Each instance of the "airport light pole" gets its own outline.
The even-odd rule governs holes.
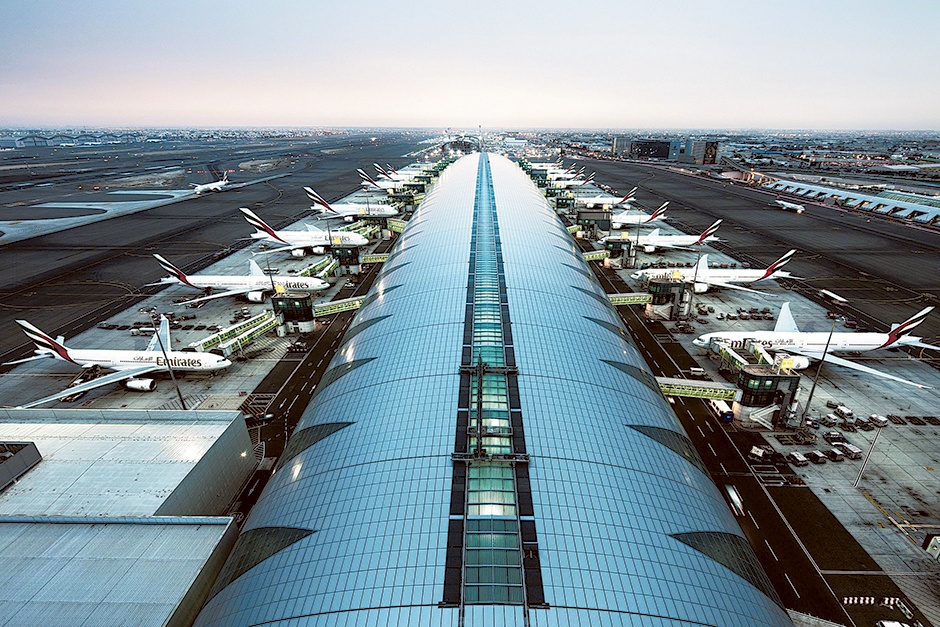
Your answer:
[[[183,411],[187,410],[184,399],[177,381],[174,374],[167,352],[160,333],[162,326],[163,315],[158,321],[155,321],[154,312],[150,312],[150,318],[155,327],[155,334],[166,364],[167,369],[170,375],[171,380],[176,390]],[[169,321],[168,328],[169,330]]]
[[[693,282],[688,303],[689,309],[689,317],[693,316],[692,315],[692,311],[693,301],[695,293],[695,288],[697,283],[697,279],[699,267],[699,263],[701,259],[701,253],[702,243],[700,242],[697,248],[697,254],[695,268],[693,274]]]
[[[800,427],[805,426],[807,416],[810,410],[810,406],[818,381],[819,375],[830,345],[836,323],[844,319],[844,316],[835,316],[832,321],[831,328],[820,360],[816,370],[809,395],[801,417]]]
[[[882,429],[883,428],[878,428],[863,462],[857,477],[853,485],[854,488],[857,488],[865,470],[878,438]]]

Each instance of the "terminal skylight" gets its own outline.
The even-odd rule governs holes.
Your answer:
[[[444,604],[462,607],[466,604],[499,604],[544,606],[544,595],[538,570],[534,523],[531,519],[532,508],[520,410],[510,402],[514,395],[518,400],[518,386],[509,328],[509,314],[493,186],[488,157],[481,154],[476,184],[471,244],[466,327],[461,371],[462,381],[455,464],[467,469],[455,468],[454,499],[457,512],[452,506],[448,564]],[[520,491],[516,485],[524,477],[526,491]],[[522,517],[532,524],[522,533]]]

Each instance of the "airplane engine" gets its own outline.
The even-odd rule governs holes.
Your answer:
[[[352,216],[344,216],[343,220],[347,223],[351,223],[354,221],[354,217]]]
[[[644,245],[643,248],[644,252],[649,254],[650,253],[654,253],[656,249],[656,247],[651,245]]]
[[[290,254],[294,257],[301,258],[306,256],[306,253],[305,249],[301,248],[296,248],[298,249],[292,249]]]
[[[154,379],[140,378],[132,378],[124,381],[124,386],[129,390],[141,392],[153,392],[156,388],[156,382]]]
[[[614,230],[619,230],[621,229],[623,225],[620,223],[612,223],[611,225],[611,229]]]
[[[694,293],[699,294],[704,293],[709,290],[709,285],[705,283],[700,283],[696,282],[693,287]]]
[[[802,356],[792,356],[792,369],[797,370],[801,370],[809,367],[810,363],[809,358]]]
[[[325,247],[321,246],[317,246],[312,248],[312,252],[317,255],[321,255],[325,253],[326,251]]]
[[[265,299],[265,295],[263,291],[251,291],[246,294],[246,297],[249,302],[256,303],[262,303]]]

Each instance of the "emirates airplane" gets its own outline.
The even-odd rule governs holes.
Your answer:
[[[193,183],[189,184],[194,188],[193,190],[196,195],[200,195],[207,192],[220,192],[230,184],[227,178],[227,171],[221,180],[210,183],[198,185]]]
[[[360,218],[384,218],[398,215],[398,211],[392,206],[382,203],[339,203],[333,204],[329,203],[311,187],[304,187],[305,192],[314,205],[313,209],[319,208],[320,213],[325,217],[341,218],[348,223]]]
[[[826,332],[800,332],[791,314],[789,303],[784,303],[773,331],[722,331],[705,334],[692,341],[696,346],[707,347],[713,342],[723,343],[731,348],[743,347],[748,340],[756,341],[772,352],[784,352],[793,355],[793,369],[802,369],[810,366],[810,360],[819,360],[922,388],[926,386],[879,371],[833,355],[838,352],[860,352],[908,346],[912,346],[940,351],[940,347],[924,343],[922,339],[908,334],[921,323],[934,308],[929,306],[901,323],[893,325],[889,333],[853,332],[830,333]]]
[[[780,270],[797,253],[794,248],[765,269],[722,269],[709,267],[707,254],[702,255],[696,267],[692,268],[658,269],[654,268],[639,270],[631,275],[632,279],[651,278],[672,278],[689,283],[694,283],[693,290],[697,293],[703,293],[712,288],[725,288],[760,293],[759,291],[745,287],[739,284],[751,284],[770,279],[783,278],[792,278],[789,272]]]
[[[575,196],[574,201],[575,205],[582,205],[589,208],[596,206],[606,207],[625,206],[630,206],[638,187],[634,187],[632,190],[622,197],[610,195],[580,196]]]
[[[274,230],[248,208],[239,208],[245,218],[257,230],[251,234],[251,239],[262,239],[278,244],[285,245],[267,252],[280,252],[289,251],[293,257],[304,257],[309,249],[315,254],[323,254],[328,247],[356,247],[368,245],[368,239],[360,234],[353,232],[337,230],[322,231],[309,226],[303,231]]]
[[[144,392],[154,391],[156,384],[155,379],[142,377],[153,372],[168,372],[171,368],[177,372],[212,372],[229,367],[231,362],[220,355],[204,352],[172,351],[168,320],[161,315],[159,328],[154,334],[146,350],[71,349],[66,346],[62,337],[54,339],[25,320],[16,321],[36,347],[34,356],[9,362],[2,365],[11,365],[41,359],[51,358],[72,363],[84,369],[96,367],[114,372],[68,388],[60,392],[20,406],[20,408],[28,408],[122,381],[127,389]]]
[[[611,230],[618,230],[625,226],[637,226],[660,220],[665,216],[665,212],[669,202],[667,201],[658,208],[650,215],[639,212],[623,212],[611,216]]]
[[[285,277],[266,275],[254,260],[249,260],[249,274],[241,276],[235,275],[208,275],[192,274],[188,275],[158,254],[153,255],[164,269],[172,275],[150,285],[182,284],[205,292],[205,296],[186,301],[178,304],[191,304],[221,298],[235,296],[245,296],[249,302],[262,303],[266,293],[293,290],[319,291],[329,288],[329,283],[316,277]],[[214,294],[213,290],[223,290]]]
[[[718,220],[698,235],[660,235],[660,229],[655,229],[646,234],[635,237],[624,236],[620,237],[603,237],[600,242],[619,241],[632,242],[646,253],[652,253],[659,249],[687,250],[699,244],[720,241],[713,235],[718,229],[723,220]]]

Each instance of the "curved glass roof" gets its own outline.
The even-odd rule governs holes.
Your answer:
[[[333,625],[390,624],[467,625],[523,624],[526,616],[532,625],[787,625],[791,624],[739,528],[603,292],[545,199],[517,166],[501,156],[473,154],[449,166],[403,232],[293,435],[287,452],[245,524],[237,545],[196,624],[231,625],[266,623]]]

